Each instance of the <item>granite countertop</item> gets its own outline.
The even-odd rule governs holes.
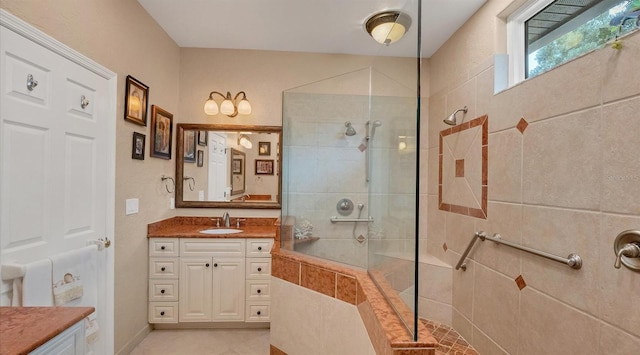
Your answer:
[[[175,217],[169,219],[154,223],[148,225],[147,238],[248,238],[277,238],[278,225],[276,219],[270,218],[244,218],[239,228],[236,227],[236,218],[231,218],[230,227],[216,227],[215,223],[211,218],[195,217]],[[228,234],[206,234],[199,232],[207,229],[239,229],[243,232]]]
[[[0,307],[0,355],[27,354],[42,345],[92,313],[96,310],[92,307]]]

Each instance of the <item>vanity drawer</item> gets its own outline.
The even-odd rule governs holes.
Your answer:
[[[153,238],[149,240],[149,256],[179,256],[179,249],[178,238]]]
[[[245,240],[236,238],[180,238],[180,256],[204,256],[227,257],[245,257]]]
[[[274,243],[273,239],[266,238],[264,239],[247,239],[246,246],[246,257],[270,257],[270,253]]]
[[[178,323],[178,302],[149,302],[149,323]]]
[[[245,311],[245,322],[266,322],[270,321],[270,303],[267,301],[258,302],[254,301],[247,301]]]
[[[245,289],[246,293],[246,300],[249,301],[270,300],[270,280],[247,280]]]
[[[270,279],[271,273],[271,258],[247,258],[245,270],[246,270],[246,279]]]
[[[152,278],[173,279],[177,279],[179,276],[179,265],[178,258],[163,258],[151,257],[149,260],[149,277]]]
[[[178,301],[178,295],[179,285],[177,279],[170,279],[166,280],[149,280],[149,301]]]

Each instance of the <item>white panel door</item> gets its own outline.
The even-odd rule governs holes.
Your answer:
[[[114,148],[116,75],[4,11],[0,10],[0,143],[0,263],[11,262],[26,263],[85,246],[101,238],[113,239]],[[113,353],[113,247],[99,252],[97,261],[99,298],[96,310],[100,329],[99,340],[88,349],[88,353],[105,354]],[[0,292],[0,305],[6,305],[11,288],[9,282],[3,282]]]
[[[209,154],[208,189],[209,194],[208,201],[225,201],[225,192],[227,184],[227,180],[228,172],[227,168],[226,141],[226,134],[222,134],[218,132],[209,132]]]
[[[211,321],[212,301],[211,303],[212,291],[212,261],[210,257],[199,258],[183,257],[180,262],[179,297],[179,304],[178,308],[179,314],[179,322],[198,322]]]
[[[244,320],[245,297],[244,287],[245,288],[245,258],[214,258],[213,279],[213,312],[212,319],[215,321],[240,321]]]

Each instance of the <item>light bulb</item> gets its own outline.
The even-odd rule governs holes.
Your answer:
[[[246,115],[250,114],[252,110],[251,107],[250,103],[245,99],[244,99],[240,101],[238,105],[238,113],[241,114]]]
[[[211,99],[208,99],[205,103],[204,108],[204,112],[208,115],[214,115],[218,114],[219,110],[217,105],[215,101]]]
[[[377,26],[372,30],[371,35],[376,41],[382,44],[390,44],[395,42],[401,38],[405,33],[405,27],[398,23],[388,22],[390,23],[384,23]]]
[[[231,100],[225,99],[220,106],[220,112],[226,115],[230,115],[234,113],[234,106]]]

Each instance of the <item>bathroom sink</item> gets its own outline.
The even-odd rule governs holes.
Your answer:
[[[221,229],[211,229],[201,230],[200,233],[207,234],[215,235],[224,234],[233,234],[242,232],[242,230],[238,229],[232,229],[225,228]]]

